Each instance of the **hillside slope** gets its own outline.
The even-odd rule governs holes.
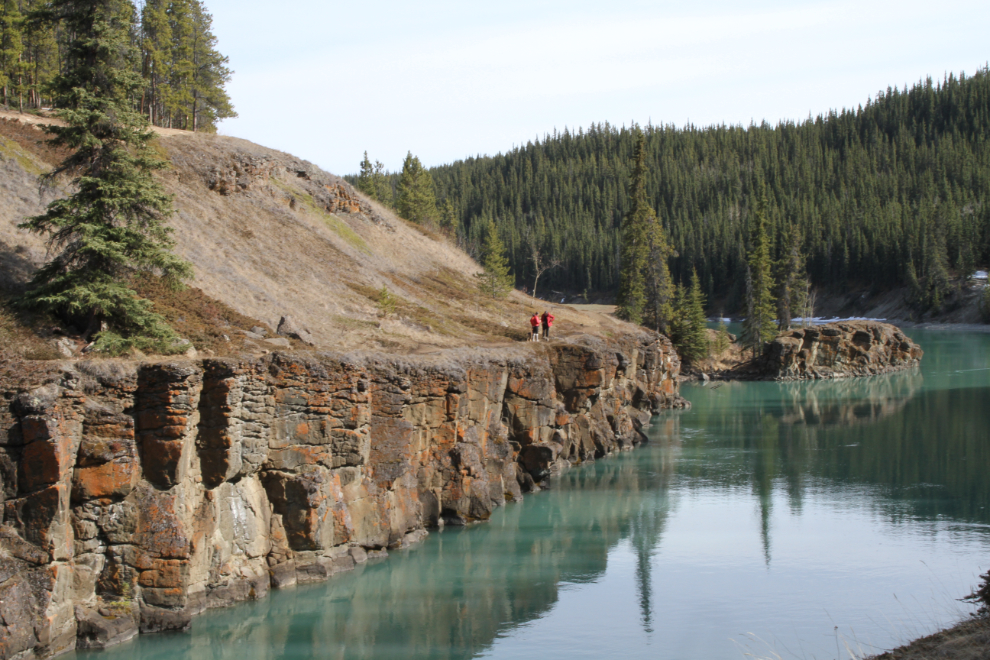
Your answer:
[[[271,333],[283,316],[290,316],[296,327],[310,331],[315,348],[347,352],[360,349],[407,353],[461,346],[491,346],[524,339],[529,315],[537,309],[527,297],[514,292],[508,301],[488,300],[479,295],[474,277],[479,267],[463,252],[444,239],[403,220],[360,195],[345,181],[295,157],[234,138],[177,131],[159,131],[158,145],[174,166],[162,176],[168,191],[175,196],[176,215],[171,219],[179,254],[193,263],[195,277],[190,285],[237,313],[218,316],[216,336],[226,335],[238,349],[261,350],[272,348],[256,337],[244,339],[255,318]],[[41,130],[9,113],[0,122],[0,282],[8,292],[16,291],[46,258],[43,238],[17,229],[17,224],[64,190],[39,188],[37,177],[61,157],[44,145]],[[632,327],[604,316],[569,310],[558,315],[562,332],[639,333]],[[376,301],[383,286],[398,298],[395,313],[383,316]],[[183,333],[183,303],[160,300],[142,290],[161,306],[171,305],[168,316]]]

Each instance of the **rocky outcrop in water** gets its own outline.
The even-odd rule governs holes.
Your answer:
[[[637,445],[653,411],[682,404],[676,393],[677,357],[667,339],[643,336],[606,342],[590,337],[499,353],[451,353],[437,359],[401,360],[379,356],[293,355],[137,364],[113,362],[69,363],[33,374],[37,387],[5,392],[0,415],[0,471],[4,512],[0,533],[0,658],[49,657],[76,647],[104,647],[143,632],[182,630],[203,610],[264,597],[270,588],[317,581],[422,538],[427,527],[488,519],[494,508],[523,496],[560,469]]]
[[[733,372],[736,377],[752,377],[778,380],[829,379],[882,374],[917,366],[923,355],[923,350],[894,325],[873,321],[847,321],[791,330],[781,334],[770,344],[761,359],[741,366]]]

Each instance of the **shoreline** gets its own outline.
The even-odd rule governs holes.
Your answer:
[[[862,660],[926,660],[930,658],[939,658],[947,660],[977,660],[990,657],[990,618],[969,617],[951,626],[917,639],[884,653],[866,657]]]

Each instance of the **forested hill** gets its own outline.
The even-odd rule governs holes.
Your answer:
[[[906,90],[890,89],[854,111],[834,112],[800,123],[699,127],[645,126],[648,153],[648,193],[677,251],[670,264],[674,278],[686,282],[695,267],[709,295],[736,297],[744,280],[744,241],[749,213],[761,188],[767,191],[770,224],[781,257],[786,229],[794,222],[801,228],[811,281],[818,287],[853,283],[892,286],[920,281],[919,292],[947,286],[951,271],[967,271],[990,260],[990,77],[986,66],[970,77],[950,75],[938,84],[929,79]],[[532,244],[563,260],[563,267],[549,272],[540,282],[569,291],[614,291],[617,286],[619,226],[627,207],[627,189],[635,140],[634,131],[605,124],[574,132],[564,131],[498,156],[473,158],[432,169],[437,199],[451,201],[467,245],[477,245],[487,218],[494,219],[507,246],[518,285],[530,282]]]

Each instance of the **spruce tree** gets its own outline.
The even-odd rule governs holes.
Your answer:
[[[174,331],[151,309],[152,303],[137,296],[127,279],[141,273],[155,273],[175,287],[192,275],[191,266],[170,252],[174,244],[166,219],[172,212],[171,199],[152,175],[167,164],[154,156],[146,119],[135,109],[132,101],[143,86],[130,36],[133,5],[127,0],[51,0],[51,17],[61,21],[68,36],[65,71],[53,81],[57,113],[66,126],[48,126],[54,144],[67,147],[73,151],[49,176],[72,173],[75,193],[51,203],[44,214],[31,218],[20,226],[48,236],[49,252],[56,255],[37,272],[19,303],[23,306],[47,311],[84,326],[87,335],[96,337],[96,349],[115,352],[134,347],[168,351],[176,346]]]
[[[406,219],[419,224],[435,224],[438,217],[433,181],[429,171],[424,168],[418,158],[408,152],[404,162],[398,185],[397,209],[400,215]]]
[[[746,318],[743,323],[742,341],[756,355],[761,354],[766,344],[777,335],[777,327],[774,322],[775,312],[774,298],[772,292],[774,286],[771,269],[772,267],[769,238],[767,234],[766,201],[764,196],[751,216],[749,248],[747,255],[746,286]]]
[[[692,274],[690,291],[685,296],[683,315],[683,335],[677,348],[681,356],[693,362],[707,357],[710,351],[707,335],[707,321],[705,313],[705,298],[696,269]]]
[[[639,131],[634,154],[634,164],[630,179],[629,198],[629,209],[622,223],[621,232],[620,281],[617,299],[616,315],[620,318],[635,323],[641,323],[646,302],[646,285],[644,279],[644,273],[649,256],[649,239],[651,220],[655,215],[649,205],[646,191],[645,136]]]
[[[482,292],[494,298],[504,298],[512,289],[514,280],[509,268],[504,246],[499,236],[495,223],[488,219],[485,229],[485,235],[480,255],[483,272],[477,275],[479,279]]]
[[[787,235],[787,241],[783,258],[779,261],[779,274],[777,278],[777,310],[778,330],[782,332],[789,329],[795,312],[801,313],[805,305],[808,285],[805,269],[805,259],[801,249],[802,239],[798,226],[793,224]]]
[[[371,198],[375,198],[375,194],[372,177],[374,172],[372,164],[368,156],[368,152],[365,150],[364,155],[359,167],[359,173],[355,184],[358,189]]]
[[[658,218],[651,208],[649,209],[648,226],[648,258],[644,274],[645,298],[645,307],[642,322],[660,332],[666,332],[672,312],[673,283],[668,266],[668,260],[672,254],[672,250]]]

